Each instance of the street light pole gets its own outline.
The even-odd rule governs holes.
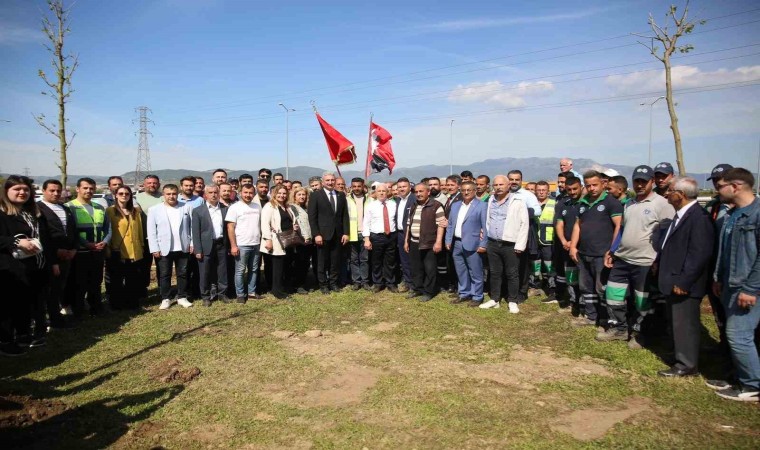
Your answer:
[[[285,178],[289,180],[290,179],[289,174],[289,112],[294,112],[296,109],[291,109],[286,107],[283,103],[277,104],[282,107],[286,113],[286,173]]]
[[[640,106],[649,105],[650,109],[649,122],[649,135],[648,158],[648,164],[651,168],[652,164],[652,126],[653,108],[654,104],[661,100],[665,98],[664,96],[660,96],[651,103],[641,103]]]
[[[453,161],[454,157],[453,140],[453,127],[454,119],[451,119],[450,124],[450,175],[453,175]]]

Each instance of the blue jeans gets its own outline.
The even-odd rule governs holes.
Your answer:
[[[258,245],[254,246],[239,246],[239,254],[235,259],[235,285],[236,295],[238,298],[246,296],[246,290],[249,295],[255,294],[256,290],[257,276],[259,268],[260,254]]]
[[[760,305],[756,305],[748,309],[739,307],[737,301],[739,290],[724,287],[722,300],[726,313],[726,334],[738,380],[744,386],[760,390],[760,358],[754,341],[755,337],[755,331],[760,321]]]

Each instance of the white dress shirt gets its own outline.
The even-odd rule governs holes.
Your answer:
[[[400,229],[404,228],[403,217],[403,212],[409,199],[411,198],[412,194],[410,193],[405,197],[399,199],[397,207],[397,211],[398,211],[396,219],[396,229],[400,230]]]
[[[212,206],[211,204],[207,203],[209,213],[213,227],[215,239],[220,239],[223,235],[223,221],[221,209],[217,203],[217,206]]]
[[[184,209],[178,205],[173,207],[167,205],[166,209],[172,233],[172,247],[171,251],[182,251],[182,246],[180,236],[181,225]]]
[[[698,202],[695,200],[690,202],[681,208],[677,211],[672,223],[667,232],[662,244],[664,246],[668,239],[670,235],[676,227],[687,211],[692,206]]]
[[[388,212],[389,226],[390,232],[395,232],[397,228],[394,218],[395,206],[396,206],[392,200],[388,199],[384,203],[380,201],[375,201],[368,204],[365,209],[363,229],[365,233],[364,236],[367,236],[371,233],[385,234],[384,219],[384,204],[387,208]]]
[[[470,203],[466,205],[463,201],[457,216],[456,224],[454,232],[454,237],[461,239],[462,231],[462,225],[466,215],[469,209],[472,204],[471,200]]]

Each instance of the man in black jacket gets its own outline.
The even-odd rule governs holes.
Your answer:
[[[219,187],[215,185],[210,185],[204,187],[204,194],[205,202],[192,210],[192,229],[193,251],[199,267],[200,293],[203,305],[208,307],[218,294],[227,302],[228,298],[225,294],[228,286],[227,267],[227,255],[229,244],[224,223],[228,208],[219,202]]]
[[[78,246],[78,235],[74,216],[70,209],[60,204],[62,185],[60,181],[53,179],[43,182],[43,199],[37,202],[43,219],[46,223],[47,227],[56,257],[58,270],[52,272],[47,295],[47,302],[46,306],[51,328],[64,328],[68,326],[61,312],[61,307],[70,312],[70,307],[64,299],[64,293],[72,262]]]
[[[671,377],[692,376],[698,374],[698,366],[700,331],[700,303],[706,292],[706,282],[709,262],[713,254],[714,244],[714,229],[708,214],[697,202],[698,184],[692,177],[677,177],[672,180],[666,193],[668,202],[675,208],[676,214],[664,236],[658,261],[658,287],[663,294],[668,296],[667,305],[671,312],[672,328],[675,352],[675,364],[669,369],[658,372],[660,376]]]
[[[325,294],[331,290],[338,291],[338,278],[342,252],[342,247],[349,242],[349,218],[345,193],[335,191],[335,177],[333,173],[327,172],[322,175],[322,188],[313,192],[310,197],[307,211],[315,245],[317,246],[317,277],[321,292]],[[326,273],[329,272],[329,279]]]

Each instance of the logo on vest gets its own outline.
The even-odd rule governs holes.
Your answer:
[[[645,215],[649,215],[651,212],[651,210],[650,209],[647,209],[643,210],[643,212]]]
[[[601,212],[605,210],[605,205],[601,204],[603,205],[599,205],[597,208],[598,211]]]
[[[563,217],[564,216],[567,214],[567,210],[563,210],[562,213]]]
[[[584,207],[580,207],[579,212],[581,214],[583,214],[586,210],[586,208]]]

